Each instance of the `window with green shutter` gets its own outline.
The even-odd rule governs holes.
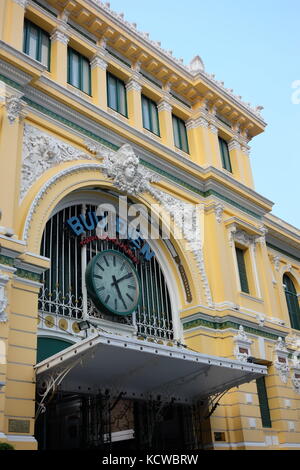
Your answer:
[[[108,72],[107,75],[107,91],[108,107],[112,109],[126,117],[128,117],[127,108],[127,100],[125,84],[123,81]]]
[[[245,259],[245,253],[243,249],[236,247],[236,254],[238,267],[240,280],[241,288],[242,292],[248,293],[249,294],[250,293],[247,275]]]
[[[84,92],[89,95],[91,95],[91,76],[90,63],[88,59],[73,49],[68,47],[68,83]]]
[[[272,424],[271,419],[269,406],[267,392],[266,388],[265,377],[260,377],[260,378],[256,380],[258,397],[260,409],[262,424],[263,428],[272,428]]]
[[[189,154],[189,150],[187,134],[185,123],[183,120],[174,115],[172,115],[173,127],[174,138],[174,142],[175,146],[181,150]]]
[[[286,274],[285,274],[283,278],[283,282],[284,286],[286,299],[290,318],[291,326],[294,329],[300,330],[300,310],[297,292],[293,282],[291,278]]]
[[[220,136],[218,137],[219,141],[220,151],[222,160],[222,164],[223,168],[232,173],[232,168],[231,163],[229,150],[227,141],[222,138]]]
[[[50,67],[50,46],[51,44],[49,34],[37,26],[29,20],[25,19],[24,24],[23,52],[44,65],[49,69]]]
[[[143,123],[143,127],[158,136],[160,136],[159,123],[157,106],[156,103],[147,97],[143,95],[142,96],[142,107]]]

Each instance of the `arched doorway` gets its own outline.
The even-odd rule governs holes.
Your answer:
[[[52,331],[54,337],[61,333],[60,327],[66,320],[78,323],[87,318],[103,329],[103,323],[124,332],[124,326],[134,329],[136,337],[166,345],[173,345],[176,339],[174,332],[174,316],[179,323],[178,310],[173,309],[175,293],[171,292],[172,286],[165,273],[161,254],[152,243],[146,250],[140,250],[128,240],[123,240],[121,245],[117,245],[114,240],[106,240],[95,239],[95,230],[91,215],[97,211],[97,204],[108,200],[112,202],[119,196],[97,188],[94,195],[92,189],[67,196],[54,210],[45,227],[41,243],[40,255],[50,259],[50,268],[43,276],[43,284],[39,298],[39,314],[46,319],[53,318],[54,327]],[[171,396],[169,402],[160,402],[157,395],[149,402],[117,396],[110,389],[106,394],[72,393],[66,392],[61,388],[46,407],[46,412],[37,423],[37,431],[41,448],[83,448],[112,446],[118,449],[124,445],[135,449],[152,445],[158,447],[164,445],[169,448],[193,448],[195,436],[192,431],[192,410],[189,406],[174,404]],[[102,251],[111,250],[128,254],[128,247],[137,260],[136,269],[141,281],[141,302],[131,316],[121,317],[107,314],[95,306],[85,287],[85,271],[90,261]],[[71,231],[68,221],[76,217],[85,227],[84,233],[78,236]],[[77,330],[73,330],[73,339]],[[77,341],[82,338],[78,334]]]
[[[43,276],[42,281],[43,285],[39,298],[39,312],[43,315],[53,315],[63,318],[75,319],[79,321],[85,318],[96,319],[103,319],[114,323],[118,322],[136,326],[137,335],[148,337],[166,342],[174,340],[174,320],[175,313],[172,309],[172,305],[169,285],[161,265],[158,254],[152,244],[142,251],[128,240],[122,240],[121,244],[117,245],[114,240],[95,240],[95,225],[91,221],[91,214],[97,211],[96,200],[99,204],[108,199],[106,193],[97,191],[97,196],[82,196],[82,203],[79,203],[80,197],[77,193],[76,198],[69,198],[56,209],[46,224],[42,238],[40,255],[50,259],[50,268]],[[136,311],[131,316],[122,318],[99,311],[88,294],[85,287],[85,273],[88,263],[99,253],[105,250],[114,250],[128,254],[128,249],[137,261],[136,267],[141,283],[141,301]],[[83,235],[77,236],[70,230],[67,221],[75,217],[86,222],[85,231]],[[143,239],[141,243],[142,248],[149,244]],[[172,289],[173,297],[176,289]],[[91,230],[86,229],[90,225]]]

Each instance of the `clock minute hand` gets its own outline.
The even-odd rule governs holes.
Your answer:
[[[114,283],[111,284],[112,286],[116,284],[118,284],[124,280],[128,279],[134,276],[132,275],[134,274],[130,273],[117,280],[116,280],[115,276],[113,276],[114,280],[115,278]]]
[[[118,295],[119,299],[122,301],[125,308],[127,311],[127,305],[126,305],[121,293],[120,289],[118,285],[118,281],[117,281],[115,276],[113,274],[112,278],[114,282],[110,285],[117,287],[116,288]]]

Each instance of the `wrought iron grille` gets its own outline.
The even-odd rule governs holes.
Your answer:
[[[82,319],[85,313],[91,317],[102,318],[116,322],[127,322],[136,324],[137,330],[139,335],[167,340],[173,340],[173,331],[171,305],[168,289],[163,273],[156,258],[145,261],[136,250],[135,255],[141,261],[136,267],[141,280],[142,292],[140,304],[132,317],[125,317],[109,316],[99,311],[88,297],[83,288],[83,281],[85,274],[85,269],[90,260],[100,252],[109,249],[122,250],[108,240],[95,240],[84,246],[80,245],[81,238],[73,235],[66,227],[66,222],[70,217],[78,216],[83,213],[83,205],[78,205],[63,209],[49,220],[44,231],[41,246],[41,255],[51,259],[51,267],[43,276],[43,285],[39,298],[39,312],[78,319]],[[85,209],[87,213],[96,211],[96,207],[88,204]],[[89,237],[95,234],[90,231],[84,236]]]

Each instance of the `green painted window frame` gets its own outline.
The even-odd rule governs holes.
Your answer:
[[[160,129],[158,112],[157,105],[154,101],[144,95],[143,94],[141,98],[142,100],[142,109],[143,123],[143,127],[151,132],[156,135],[160,137]],[[149,125],[147,128],[146,119],[147,117],[149,121]],[[156,117],[154,118],[156,122],[154,124],[153,119],[154,115]],[[145,109],[146,107],[146,111],[148,116],[145,116]]]
[[[224,139],[222,137],[218,136],[220,151],[222,162],[222,164],[223,168],[232,173],[232,167],[231,163],[230,154],[228,146],[228,142]]]
[[[256,381],[258,397],[261,417],[262,423],[263,428],[272,428],[272,424],[269,405],[266,385],[265,378],[264,376],[259,378]]]
[[[236,246],[235,248],[238,268],[240,280],[241,287],[241,291],[245,293],[250,294],[249,285],[248,281],[247,274],[245,259],[245,250]]]
[[[128,118],[127,96],[126,87],[124,81],[123,81],[114,75],[109,72],[107,72],[107,103],[109,108],[112,109],[127,118]],[[112,103],[111,102],[109,90],[110,84],[113,79],[116,83],[116,97],[115,95],[116,103],[116,107],[113,107]],[[124,96],[125,100],[124,106],[125,108],[125,112],[124,114],[121,110],[121,98],[122,94]]]
[[[24,20],[23,39],[23,52],[27,55],[31,57],[41,63],[42,63],[42,52],[43,38],[47,39],[48,49],[48,57],[47,64],[43,64],[50,70],[51,45],[50,34],[44,30],[27,19]],[[33,30],[35,30],[37,34],[37,48],[35,56],[30,55],[29,50],[30,32]]]
[[[68,75],[67,79],[68,83],[69,84],[80,90],[84,93],[90,96],[91,96],[91,68],[89,59],[84,56],[72,48],[68,46]],[[72,59],[75,55],[78,58],[79,62],[79,86],[73,82],[72,81],[73,67],[72,63]],[[84,88],[84,76],[83,65],[85,62],[88,66],[88,72],[89,70],[88,79],[88,86],[86,91]]]
[[[187,131],[186,129],[185,122],[181,119],[173,114],[172,115],[173,131],[175,148],[176,147],[188,154],[190,153],[189,150]]]
[[[283,282],[285,293],[288,310],[290,319],[291,326],[293,329],[300,330],[300,310],[298,297],[296,289],[291,277],[286,274],[283,277]]]

